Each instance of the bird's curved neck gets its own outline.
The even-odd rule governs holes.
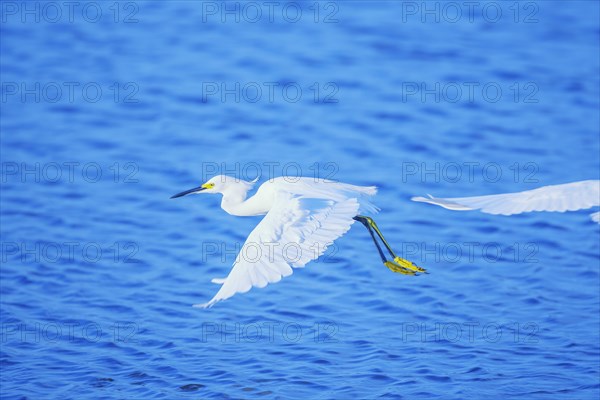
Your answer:
[[[257,194],[247,199],[247,194],[252,188],[252,183],[243,181],[231,185],[221,192],[222,196],[221,206],[223,210],[232,215],[239,216],[250,216],[263,215],[267,213],[270,207],[270,203],[269,199],[265,199],[264,192],[259,189]],[[262,196],[257,195],[262,192]]]
[[[222,195],[221,208],[231,215],[238,215],[236,216],[245,215],[243,212],[244,205],[247,196],[246,192],[241,193],[237,192],[224,192]]]

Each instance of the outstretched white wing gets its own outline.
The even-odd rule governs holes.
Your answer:
[[[424,202],[441,206],[451,210],[480,210],[485,213],[507,215],[517,214],[525,212],[538,211],[544,211],[563,212],[589,208],[600,205],[600,180],[589,180],[564,184],[547,186],[522,192],[492,195],[460,198],[435,198],[413,197],[412,201]]]
[[[360,203],[355,197],[338,201],[308,197],[304,195],[293,194],[286,192],[279,192],[271,209],[250,234],[237,256],[231,271],[226,280],[214,279],[214,283],[222,283],[222,287],[208,303],[194,306],[203,308],[211,306],[238,293],[248,292],[253,286],[261,288],[270,283],[278,282],[281,278],[292,274],[292,267],[302,267],[307,263],[323,254],[330,244],[349,230],[359,210]]]

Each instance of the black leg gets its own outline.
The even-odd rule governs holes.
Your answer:
[[[365,217],[365,218],[369,224],[377,234],[382,241],[392,258],[393,260],[397,257],[389,245],[373,219],[369,217]]]
[[[378,250],[379,254],[381,258],[384,263],[387,261],[381,248],[375,237],[375,236],[370,226],[366,220],[365,221],[364,217],[357,216],[353,218],[353,219],[360,222],[366,227],[370,234]]]
[[[395,272],[398,272],[409,275],[413,275],[417,272],[421,272],[426,273],[425,269],[417,266],[409,261],[397,256],[393,251],[389,245],[373,219],[369,217],[358,215],[353,218],[353,219],[362,223],[368,230],[378,250],[380,256],[385,266]],[[375,233],[380,238],[390,255],[393,261],[388,261],[385,256],[382,249],[375,236]]]

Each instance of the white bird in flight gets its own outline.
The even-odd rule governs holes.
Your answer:
[[[374,214],[379,210],[369,201],[377,190],[375,186],[366,187],[319,179],[291,177],[274,178],[261,185],[254,196],[247,198],[247,194],[257,181],[250,182],[219,174],[198,187],[182,192],[171,197],[176,198],[199,193],[222,194],[221,208],[228,213],[237,216],[266,215],[250,234],[238,254],[229,275],[225,278],[216,278],[211,281],[223,286],[208,303],[194,305],[194,307],[207,308],[238,293],[245,293],[255,286],[261,288],[292,274],[292,268],[299,268],[322,255],[335,240],[347,232],[355,221],[361,222],[367,229],[377,248],[384,265],[394,272],[406,275],[416,275],[427,271],[395,254],[372,218],[361,213]],[[485,213],[507,215],[536,211],[548,211],[565,212],[600,206],[600,180],[589,180],[559,185],[546,186],[522,192],[471,197],[456,198],[412,197],[413,201],[430,203],[452,210],[480,210]],[[591,215],[592,220],[600,223],[600,211]],[[382,242],[392,260],[387,259],[378,241]]]
[[[378,210],[369,200],[377,191],[375,186],[366,187],[319,179],[292,177],[280,177],[269,180],[261,185],[254,196],[247,198],[247,194],[253,187],[256,181],[250,182],[219,174],[198,187],[176,194],[172,198],[201,193],[222,194],[221,208],[234,216],[265,216],[249,235],[237,256],[229,275],[223,279],[212,279],[213,283],[222,284],[221,288],[209,302],[193,306],[207,308],[238,293],[248,292],[253,286],[261,288],[292,274],[292,268],[299,268],[323,254],[333,241],[346,233],[355,221],[361,222],[368,230],[377,248],[384,265],[394,272],[406,275],[415,275],[426,271],[407,260],[397,256],[392,250],[372,218],[361,214],[375,214]],[[386,258],[378,239],[382,241],[392,260]]]
[[[600,205],[600,180],[588,180],[563,184],[546,186],[521,192],[458,198],[435,198],[429,194],[429,198],[421,197],[412,197],[413,201],[429,203],[443,207],[447,209],[460,211],[477,210],[491,214],[510,215],[535,211],[564,212],[590,208]],[[589,215],[593,221],[600,223],[600,211]]]

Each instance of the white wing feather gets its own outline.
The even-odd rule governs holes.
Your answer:
[[[284,182],[280,182],[273,206],[263,219],[250,234],[237,256],[229,275],[225,280],[213,279],[214,283],[222,283],[220,290],[209,302],[194,306],[202,308],[210,307],[217,302],[228,298],[238,293],[248,292],[253,286],[261,288],[270,283],[274,283],[292,274],[292,268],[302,267],[308,262],[317,258],[324,253],[330,244],[348,231],[354,222],[353,217],[357,215],[362,208],[374,208],[361,197],[373,195],[376,191],[375,187],[364,188],[359,192],[354,192],[354,197],[342,196],[332,200],[330,194],[320,193],[312,187],[306,190],[307,194],[295,194],[280,189],[287,188]],[[348,184],[350,192],[359,188]]]
[[[596,206],[600,206],[600,180],[588,180],[566,184],[546,186],[531,190],[521,192],[483,196],[456,198],[412,197],[413,201],[429,203],[453,210],[480,210],[485,213],[507,215],[517,214],[525,212],[538,211],[564,212],[590,208]]]

